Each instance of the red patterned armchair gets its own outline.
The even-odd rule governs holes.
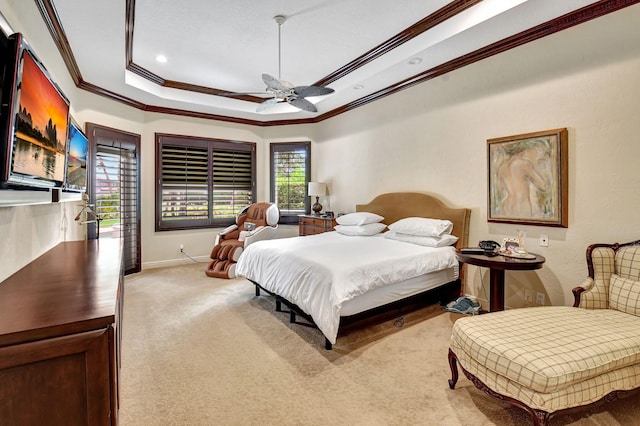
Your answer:
[[[236,224],[228,227],[219,233],[216,237],[215,243],[210,256],[212,260],[205,269],[206,276],[218,278],[236,278],[235,270],[236,264],[245,247],[254,242],[274,238],[279,218],[279,210],[275,204],[263,202],[250,205],[241,210],[236,217]]]

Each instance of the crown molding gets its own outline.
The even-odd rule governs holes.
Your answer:
[[[191,117],[263,127],[317,123],[339,115],[455,70],[522,45],[633,5],[640,3],[640,0],[602,0],[526,30],[449,61],[363,97],[312,118],[263,121],[144,104],[133,99],[84,81],[54,6],[52,0],[34,0],[49,31],[77,87],[144,111]],[[339,79],[425,31],[480,2],[482,0],[457,0],[449,4],[318,81],[315,85],[326,85]],[[126,69],[161,86],[215,95],[227,95],[233,92],[164,79],[135,64],[132,57],[133,32],[135,25],[135,0],[126,0]],[[250,96],[244,97],[237,98],[262,103],[262,98]]]

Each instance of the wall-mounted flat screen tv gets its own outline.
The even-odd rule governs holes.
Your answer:
[[[64,189],[70,191],[82,192],[86,191],[87,177],[87,163],[88,141],[87,137],[72,120],[69,127],[69,132],[67,158],[67,164]]]
[[[3,98],[3,94],[5,85],[5,80],[7,79],[8,67],[7,59],[10,55],[11,49],[11,41],[5,34],[1,29],[0,31],[0,100],[4,99]],[[4,117],[2,116],[3,112],[2,108],[0,108],[0,123],[2,122]]]
[[[13,70],[2,96],[8,101],[2,105],[5,118],[2,140],[3,169],[1,170],[0,183],[5,188],[20,187],[43,188],[62,187],[65,177],[68,127],[69,117],[69,101],[51,79],[46,69],[21,35],[17,33],[10,37],[14,44],[8,68]]]
[[[6,36],[4,32],[0,30],[0,74],[1,78],[0,83],[0,174],[4,171],[7,161],[7,141],[9,137],[7,133],[8,119],[11,99],[6,90],[13,84],[14,75],[13,64],[13,58],[15,55],[15,44],[13,40]]]

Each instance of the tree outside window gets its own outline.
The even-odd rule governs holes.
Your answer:
[[[280,223],[297,223],[297,216],[309,212],[309,199],[307,195],[307,185],[310,180],[310,142],[293,142],[289,143],[272,143],[270,147],[271,155],[271,201],[277,205],[280,211]]]

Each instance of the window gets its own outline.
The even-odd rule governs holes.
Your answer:
[[[217,226],[226,226],[234,223],[235,217],[240,209],[255,202],[255,144],[251,143],[161,134],[156,134],[156,231],[178,229],[199,228]]]
[[[99,223],[87,225],[87,239],[121,238],[123,250],[124,274],[141,272],[141,262],[140,159],[140,135],[127,132],[93,123],[86,123],[86,130],[90,142],[87,159],[88,193],[92,195],[90,202],[101,219]]]
[[[275,203],[280,210],[280,223],[298,223],[297,215],[308,213],[310,208],[309,199],[307,195],[307,185],[310,180],[310,142],[293,142],[291,143],[274,143],[270,144],[271,184],[271,201]]]

